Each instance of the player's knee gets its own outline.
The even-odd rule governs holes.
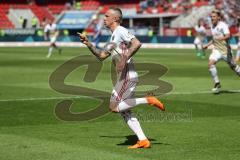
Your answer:
[[[118,107],[119,106],[115,103],[109,105],[109,109],[111,112],[118,113],[119,112]]]
[[[208,68],[211,69],[215,67],[215,65],[209,65]]]
[[[210,60],[208,64],[208,68],[210,69],[215,67],[215,62]]]
[[[111,108],[109,108],[111,112],[116,113],[120,112],[119,111],[117,107],[113,108],[109,107]]]

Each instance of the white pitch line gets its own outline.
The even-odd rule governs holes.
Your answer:
[[[194,92],[188,91],[190,92],[172,92],[164,94],[166,95],[185,95],[200,94],[213,94],[213,92],[211,91],[202,91]],[[240,90],[222,90],[223,94],[224,92],[231,93],[240,93]]]
[[[82,98],[86,96],[77,96],[75,97],[49,97],[35,98],[28,98],[14,99],[6,99],[0,100],[0,102],[4,102],[15,101],[28,101],[43,100],[50,100],[65,99],[73,99]]]
[[[29,101],[46,100],[54,100],[71,99],[87,98],[91,98],[93,97],[83,96],[76,96],[72,97],[50,97],[34,98],[30,98],[14,99],[4,99],[0,100],[0,102],[4,102],[19,101]],[[200,91],[198,92],[172,92],[164,94],[165,95],[185,95],[202,94],[213,94],[213,92],[211,91]],[[222,90],[229,93],[240,93],[240,90]]]

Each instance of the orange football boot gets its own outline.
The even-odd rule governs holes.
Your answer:
[[[146,98],[148,102],[148,104],[152,105],[158,108],[163,111],[165,111],[165,108],[162,102],[159,101],[156,97],[152,96],[147,96]]]
[[[143,140],[141,140],[136,143],[135,145],[127,147],[129,148],[127,149],[131,149],[144,148],[150,148],[151,146],[151,144],[149,140],[147,139]]]

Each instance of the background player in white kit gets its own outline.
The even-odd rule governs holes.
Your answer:
[[[57,46],[56,43],[57,38],[59,34],[59,31],[57,30],[57,26],[54,22],[53,24],[53,20],[48,20],[48,22],[44,29],[44,38],[46,41],[49,37],[50,41],[50,44],[47,56],[45,57],[49,58],[50,58],[50,57],[52,54],[53,48],[58,50],[59,54],[61,54],[62,49]]]
[[[117,8],[113,8],[108,10],[105,15],[104,20],[104,25],[112,31],[111,42],[104,50],[99,50],[91,44],[85,35],[79,33],[80,39],[98,59],[103,60],[110,56],[111,56],[113,62],[116,67],[118,77],[117,82],[114,88],[110,99],[110,103],[109,107],[111,111],[116,113],[120,113],[130,128],[137,136],[139,140],[135,145],[128,147],[129,149],[136,148],[150,148],[150,142],[147,138],[143,132],[139,122],[137,118],[133,116],[130,110],[134,107],[140,104],[149,104],[154,106],[164,111],[165,110],[163,105],[156,97],[152,96],[148,96],[144,98],[133,98],[134,91],[138,80],[136,71],[134,70],[134,66],[132,58],[131,58],[137,51],[141,46],[141,44],[137,38],[133,35],[129,33],[127,29],[119,25],[121,24],[122,18],[122,14],[121,10]]]
[[[220,11],[216,10],[213,10],[211,14],[211,19],[212,23],[211,30],[213,39],[208,43],[209,44],[204,45],[204,49],[208,48],[208,46],[213,45],[214,46],[211,54],[209,58],[209,70],[212,76],[214,83],[214,88],[211,90],[215,93],[219,93],[221,87],[219,78],[218,77],[217,70],[215,65],[219,60],[223,60],[228,63],[228,64],[234,72],[235,71],[240,77],[240,68],[235,62],[232,56],[231,49],[229,44],[228,41],[230,37],[230,32],[228,26],[225,22],[221,21],[221,16]]]
[[[196,53],[198,57],[205,58],[205,53],[203,49],[203,45],[204,39],[206,35],[206,30],[204,26],[204,22],[201,18],[198,22],[198,26],[197,24],[194,28],[196,32],[196,36],[194,40],[195,50],[196,48]]]
[[[238,46],[236,54],[236,59],[235,57],[236,62],[239,62],[240,60],[240,19],[238,19],[238,25],[237,23],[238,29],[238,33],[237,33],[232,36],[237,36],[238,38],[238,42],[237,46]]]

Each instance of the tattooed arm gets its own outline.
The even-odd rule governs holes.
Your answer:
[[[136,38],[133,38],[131,41],[130,48],[128,50],[127,55],[126,53],[127,59],[127,60],[133,56],[138,50],[141,46],[141,45],[140,41]]]
[[[92,53],[94,55],[100,60],[102,61],[103,60],[110,56],[110,53],[100,49],[98,49],[94,46],[92,44],[88,39],[89,38],[85,37],[87,36],[80,33],[78,33],[81,41],[82,41],[83,45],[84,43]]]
[[[121,60],[119,64],[117,64],[117,71],[120,72],[123,70],[127,62],[127,60],[131,58],[138,50],[141,46],[141,45],[140,41],[136,38],[133,38],[130,43],[130,47],[128,48],[128,52],[125,54],[121,54]]]

